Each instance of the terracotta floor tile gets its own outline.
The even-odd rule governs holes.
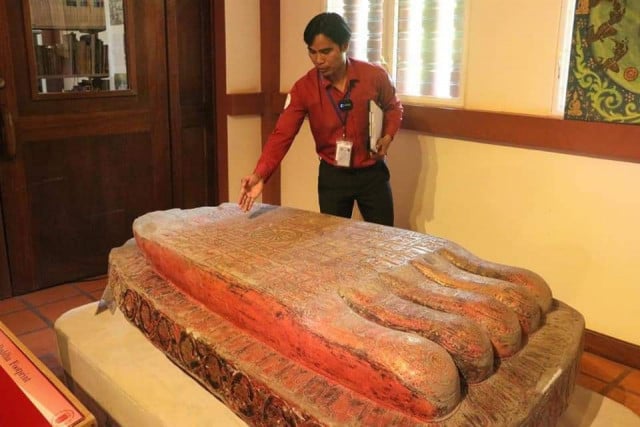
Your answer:
[[[600,393],[604,390],[607,385],[607,383],[584,373],[580,372],[577,377],[576,382],[579,385],[590,390]]]
[[[34,354],[36,357],[40,357],[49,353],[57,349],[57,342],[55,333],[52,328],[45,328],[37,331],[19,335],[18,337],[22,343],[26,345]]]
[[[24,304],[20,298],[12,298],[6,299],[0,301],[0,315],[21,310],[27,308],[25,304]]]
[[[591,376],[606,382],[609,383],[613,381],[629,369],[628,367],[606,359],[591,353],[583,353],[580,365],[580,371],[587,373]]]
[[[3,315],[0,315],[0,321],[2,322],[17,336],[30,332],[43,329],[48,327],[47,323],[30,310],[23,310]]]
[[[107,283],[107,277],[103,277],[101,278],[97,278],[93,280],[89,280],[81,282],[76,282],[72,285],[86,292],[90,293],[98,290],[103,291]]]
[[[640,396],[632,393],[626,392],[622,389],[617,387],[610,391],[606,396],[622,404],[627,407],[633,411],[640,416]]]
[[[73,285],[65,284],[67,285],[61,285],[45,289],[21,296],[22,300],[33,306],[38,306],[74,296],[81,294]]]
[[[38,312],[53,324],[58,317],[67,311],[88,303],[93,302],[91,298],[85,295],[77,295],[59,301],[37,307]]]
[[[620,382],[619,386],[625,390],[636,394],[640,396],[640,371],[634,370],[628,375]]]

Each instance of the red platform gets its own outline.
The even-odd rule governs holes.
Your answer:
[[[23,426],[36,427],[49,426],[87,427],[96,425],[94,417],[38,359],[0,322],[0,397],[2,401],[0,408],[0,426]]]

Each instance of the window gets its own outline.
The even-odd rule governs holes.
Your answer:
[[[426,102],[438,101],[453,105],[462,103],[462,69],[464,54],[464,41],[466,0],[327,0],[327,10],[341,14],[348,22],[353,32],[349,53],[353,57],[383,64],[390,73],[403,100]]]
[[[563,117],[565,108],[567,84],[570,65],[571,53],[571,46],[574,18],[574,14],[576,6],[576,0],[564,0],[562,7],[562,12],[559,33],[559,42],[553,104],[552,105],[552,115],[559,117]]]
[[[33,44],[35,86],[38,93],[104,92],[118,90],[128,90],[126,56],[124,47],[125,37],[122,0],[29,0],[31,24],[31,37]]]

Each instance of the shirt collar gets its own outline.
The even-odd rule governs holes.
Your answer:
[[[347,71],[347,80],[348,86],[353,84],[353,82],[359,81],[359,76],[356,67],[354,65],[356,61],[352,60],[352,58],[346,57]],[[327,88],[331,87],[332,83],[328,79],[324,78],[318,71],[318,76],[320,80],[322,87]]]

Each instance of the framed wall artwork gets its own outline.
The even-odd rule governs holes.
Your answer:
[[[640,62],[640,2],[631,2],[623,0],[578,0],[576,4],[570,65],[567,87],[565,110],[565,119],[640,124],[640,111],[638,107],[640,100],[640,78],[639,74]]]

